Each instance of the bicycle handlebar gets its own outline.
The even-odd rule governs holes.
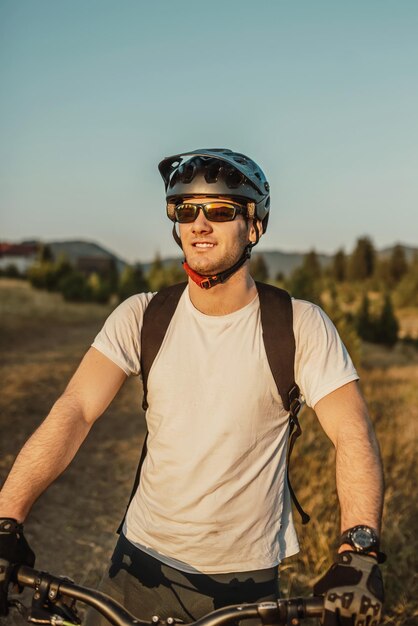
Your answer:
[[[29,587],[35,589],[34,600],[39,603],[44,601],[50,603],[51,607],[50,612],[52,618],[54,603],[63,596],[80,601],[92,607],[102,614],[114,626],[155,626],[159,624],[166,624],[170,626],[176,623],[176,619],[168,618],[165,623],[156,616],[150,622],[139,619],[132,615],[119,603],[102,592],[78,585],[66,578],[54,576],[48,573],[35,570],[26,566],[19,566],[11,578],[22,587]],[[193,626],[221,626],[245,619],[257,617],[264,626],[298,625],[300,619],[311,617],[321,617],[323,610],[323,597],[312,597],[310,598],[301,598],[279,599],[273,602],[265,602],[237,605],[222,608],[212,612],[192,623]],[[59,620],[55,620],[50,623],[59,624]]]

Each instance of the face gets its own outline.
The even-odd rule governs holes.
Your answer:
[[[204,275],[216,274],[227,269],[239,260],[245,247],[249,242],[255,240],[254,227],[242,215],[238,215],[232,222],[212,222],[206,219],[204,213],[200,210],[194,223],[179,224],[179,232],[185,257],[190,267],[195,271]],[[188,198],[188,202],[197,204],[213,200],[209,197]]]

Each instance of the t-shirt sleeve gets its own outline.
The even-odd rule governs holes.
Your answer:
[[[295,379],[308,406],[313,407],[323,397],[342,386],[359,378],[350,356],[341,339],[333,323],[320,307],[308,302],[293,300],[294,324],[294,329],[296,345],[295,366]]]
[[[110,315],[107,319],[103,327],[94,340],[92,346],[106,356],[123,370],[127,376],[134,375],[140,375],[140,351],[141,341],[140,343],[143,316],[146,308],[154,294],[152,293],[142,293],[133,296],[121,303]]]

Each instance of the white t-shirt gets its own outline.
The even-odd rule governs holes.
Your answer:
[[[258,296],[242,309],[225,316],[209,316],[201,313],[192,305],[187,288],[181,297],[162,344],[149,373],[147,423],[149,433],[147,454],[142,469],[139,488],[130,505],[125,522],[124,533],[131,542],[163,561],[184,571],[210,573],[256,570],[276,566],[283,558],[299,551],[286,480],[286,453],[288,434],[288,415],[284,408],[268,364],[262,336]],[[325,395],[358,377],[351,360],[332,323],[320,308],[308,302],[293,300],[294,330],[296,345],[295,378],[308,405],[313,406]],[[109,317],[92,345],[130,375],[140,375],[140,338],[143,313],[153,294],[139,294],[123,302]]]

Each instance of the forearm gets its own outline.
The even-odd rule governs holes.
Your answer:
[[[357,430],[341,428],[336,443],[336,482],[341,511],[341,531],[360,524],[371,526],[379,533],[380,531],[384,488],[383,473],[378,444],[368,418],[365,418],[361,425]]]
[[[43,491],[62,473],[72,460],[91,428],[91,423],[85,420],[82,411],[75,398],[69,394],[63,396],[56,402],[48,416],[22,448],[0,493],[0,517],[10,517],[23,521],[34,503]]]

